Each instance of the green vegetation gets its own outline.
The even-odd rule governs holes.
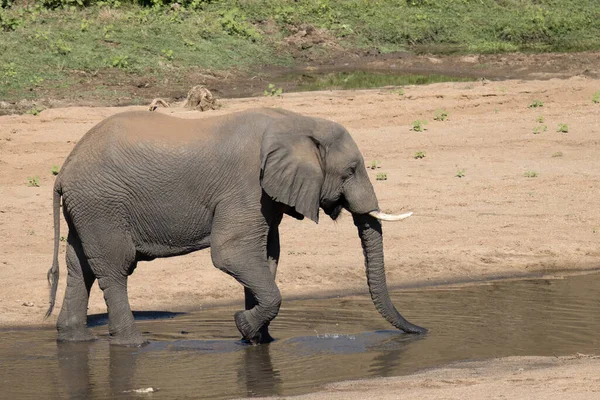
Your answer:
[[[545,125],[538,125],[533,128],[533,134],[538,134],[542,132],[546,132],[547,130],[547,126]]]
[[[419,120],[415,120],[414,122],[413,120],[413,125],[411,130],[415,131],[416,132],[422,132],[427,129],[424,127],[427,123],[427,121],[423,120],[424,121]]]
[[[537,117],[536,120],[537,123],[542,123],[544,122],[544,118],[543,115],[541,115]]]
[[[31,187],[39,187],[40,185],[40,181],[38,176],[34,176],[32,177],[28,177],[28,186]]]
[[[524,177],[531,178],[538,177],[538,173],[534,171],[525,171],[523,175]]]
[[[560,151],[554,153],[550,156],[553,158],[558,158],[563,156],[563,153]]]
[[[563,123],[559,123],[558,125],[557,132],[563,133],[567,133],[569,132],[568,125]]]
[[[320,90],[341,89],[345,90],[350,89],[360,89],[379,88],[385,86],[415,85],[446,82],[462,82],[471,81],[474,79],[461,77],[455,77],[440,75],[418,75],[403,74],[405,75],[377,73],[362,71],[354,72],[339,72],[319,75],[313,80],[300,85],[299,89],[307,91]],[[401,88],[397,91],[400,96],[404,95],[404,90]]]
[[[387,180],[387,173],[385,172],[380,172],[376,174],[376,180],[380,181]]]
[[[41,111],[44,109],[36,105],[34,105],[34,106],[27,110],[26,113],[34,116],[38,116]]]
[[[465,176],[465,169],[460,169],[459,171],[458,169],[455,175],[455,177],[461,178]]]
[[[89,99],[101,97],[113,99],[122,95],[122,82],[134,86],[142,79],[149,82],[168,82],[170,87],[189,87],[191,79],[204,71],[223,71],[254,72],[263,65],[291,65],[295,59],[323,59],[337,49],[342,55],[367,49],[383,53],[404,50],[425,53],[494,53],[512,51],[575,51],[600,49],[600,26],[597,0],[385,0],[375,2],[364,0],[305,0],[298,2],[287,0],[99,0],[1,0],[0,5],[0,96],[5,102],[52,96]],[[381,82],[368,83],[363,77],[361,85],[381,86]],[[135,101],[133,92],[126,92],[130,102]],[[288,40],[291,36],[300,39],[300,43]],[[399,85],[410,83],[383,83]]]
[[[445,121],[448,117],[449,115],[447,111],[442,109],[438,109],[435,113],[434,120],[441,121]]]
[[[276,86],[274,84],[270,83],[269,82],[267,90],[264,91],[264,95],[267,96],[281,96],[283,92],[283,89],[281,88],[276,88]]]
[[[596,92],[595,92],[592,98],[592,102],[596,104],[599,104],[600,102],[600,90]]]
[[[369,166],[369,168],[373,170],[379,168],[381,168],[381,161],[377,160],[372,160]]]
[[[418,159],[420,159],[425,158],[425,152],[419,151],[414,154],[413,158]]]
[[[536,99],[527,107],[532,108],[536,108],[543,107],[544,103],[544,102],[538,99]]]
[[[57,165],[53,165],[51,171],[52,175],[56,176],[56,174],[57,176],[60,170],[60,167]]]

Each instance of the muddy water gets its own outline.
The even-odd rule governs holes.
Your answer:
[[[287,301],[270,329],[278,341],[268,345],[255,347],[242,345],[231,317],[236,308],[223,308],[182,315],[168,315],[170,319],[150,320],[139,318],[138,326],[153,343],[141,349],[110,347],[106,340],[106,327],[96,318],[94,329],[102,339],[90,344],[56,344],[54,330],[5,330],[0,332],[0,398],[13,399],[91,398],[96,399],[123,398],[197,399],[201,398],[222,399],[244,396],[289,395],[317,390],[323,383],[351,379],[400,375],[458,360],[479,359],[516,355],[566,355],[576,353],[599,353],[600,347],[600,273],[557,279],[534,279],[518,281],[500,281],[460,287],[438,287],[392,292],[392,298],[399,309],[412,321],[430,328],[428,336],[417,338],[392,329],[377,313],[367,295],[319,300]],[[157,388],[159,393],[139,394],[131,390],[150,387]]]

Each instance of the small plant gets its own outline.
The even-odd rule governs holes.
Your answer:
[[[539,134],[539,133],[547,131],[547,126],[545,125],[538,125],[533,128],[533,134]]]
[[[562,157],[563,155],[564,154],[560,151],[554,153],[550,156],[554,158]]]
[[[457,170],[457,171],[455,176],[459,178],[461,178],[465,176],[465,169],[461,169]]]
[[[384,181],[387,180],[387,173],[385,172],[378,172],[376,176],[376,180],[380,181]]]
[[[415,153],[413,157],[415,158],[413,159],[421,159],[425,158],[425,152],[419,151]]]
[[[538,177],[538,173],[534,171],[525,171],[523,175],[524,177],[531,178]]]
[[[438,109],[435,113],[434,120],[439,121],[446,121],[449,115],[447,111],[442,109]]]
[[[80,31],[84,33],[88,31],[89,27],[89,22],[88,20],[84,18],[81,22],[80,25]]]
[[[538,99],[536,99],[527,107],[532,108],[537,108],[542,107],[544,106],[544,102]]]
[[[104,62],[107,66],[115,68],[124,69],[128,68],[129,64],[129,57],[127,56],[115,55],[117,56],[113,56],[109,59],[104,59]]]
[[[29,114],[34,116],[38,116],[42,110],[44,109],[36,105],[33,106],[24,113]]]
[[[28,235],[32,236],[35,235],[35,231],[32,229],[30,229],[27,231]]]
[[[543,115],[539,115],[536,119],[536,122],[539,123],[544,123],[544,119]]]
[[[374,160],[370,162],[369,168],[373,170],[379,168],[381,168],[381,162],[378,160]]]
[[[161,51],[161,55],[168,60],[171,61],[173,60],[173,50],[169,49],[164,49]]]
[[[416,132],[421,132],[425,130],[424,126],[427,124],[427,121],[415,120],[413,123],[413,125],[412,130]]]
[[[273,97],[274,96],[281,96],[283,92],[283,89],[281,88],[276,88],[274,84],[270,83],[269,84],[267,90],[264,91],[264,95]]]
[[[60,170],[60,167],[57,165],[53,165],[51,171],[52,175],[56,176],[56,174],[57,176]]]
[[[600,90],[596,92],[595,92],[592,98],[592,102],[595,104],[600,104]]]
[[[41,84],[44,80],[44,79],[36,75],[33,75],[28,79],[30,84],[34,86],[37,86]]]
[[[113,24],[109,24],[103,28],[104,35],[104,39],[110,39],[114,30],[114,26]]]
[[[28,177],[28,187],[39,187],[40,185],[39,177],[38,176],[34,176],[32,177]]]
[[[60,239],[61,242],[66,242],[67,240],[68,239],[64,236],[61,236]]]
[[[193,47],[195,46],[195,42],[192,41],[187,39],[183,39],[183,42],[184,46],[189,47]]]
[[[399,96],[404,96],[405,94],[405,92],[403,88],[400,88],[397,93],[398,93]]]
[[[557,132],[564,133],[568,133],[569,129],[567,124],[559,123],[558,125]]]

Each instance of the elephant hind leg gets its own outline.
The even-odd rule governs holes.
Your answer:
[[[84,341],[93,340],[96,338],[87,327],[87,310],[90,291],[93,284],[96,278],[92,271],[88,262],[83,252],[79,238],[73,229],[69,233],[67,242],[66,261],[68,274],[65,295],[61,310],[57,321],[58,341]]]
[[[108,313],[108,325],[111,344],[131,346],[140,346],[147,343],[135,327],[133,314],[129,303],[127,289],[127,278],[136,267],[136,251],[132,239],[125,233],[116,229],[111,232],[104,231],[102,236],[98,235],[89,239],[93,246],[89,249],[83,245],[92,270],[97,277],[99,286],[103,293]]]

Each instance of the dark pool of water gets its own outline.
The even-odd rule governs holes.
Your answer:
[[[98,342],[78,344],[56,344],[54,331],[49,329],[6,330],[0,331],[0,399],[57,399],[70,398],[93,399],[125,398],[196,399],[223,399],[247,396],[290,395],[318,390],[322,384],[341,380],[402,375],[454,361],[520,355],[560,356],[576,353],[599,353],[600,342],[600,273],[557,279],[533,279],[517,281],[500,281],[460,287],[436,287],[392,292],[392,297],[399,310],[411,321],[430,328],[430,334],[418,338],[393,330],[378,314],[367,296],[285,302],[270,331],[278,340],[272,344],[254,347],[241,344],[232,317],[235,308],[220,308],[182,315],[165,314],[169,319],[151,320],[141,318],[136,324],[153,343],[140,349],[109,346],[106,340],[106,325],[92,328],[103,337]],[[149,387],[158,388],[158,393],[141,395],[130,391]],[[96,317],[95,325],[103,323]]]

